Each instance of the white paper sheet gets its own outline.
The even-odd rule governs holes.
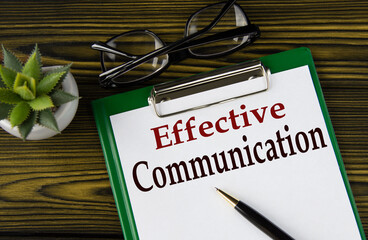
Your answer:
[[[206,108],[165,118],[156,118],[150,106],[111,116],[111,121],[140,239],[180,240],[207,239],[269,239],[266,235],[255,227],[234,210],[229,204],[216,193],[215,187],[220,188],[247,203],[296,239],[360,239],[359,232],[317,98],[308,67],[304,66],[272,75],[270,90]],[[230,167],[231,160],[227,152],[238,147],[242,152],[246,166],[220,173],[215,168],[213,155],[220,157],[223,151]],[[208,155],[212,165],[213,176],[204,163],[207,176],[195,178],[190,162],[194,157],[202,157]],[[182,161],[187,165],[190,180],[186,181],[185,172],[181,172],[183,182],[170,185],[170,177],[167,166]],[[204,137],[200,134],[200,124],[209,121],[215,124],[222,116],[228,119],[219,121],[219,128],[227,131],[223,133],[216,131],[215,127],[201,131],[212,136]],[[317,146],[314,150],[310,130],[320,128],[326,146],[322,148],[322,142],[316,137]],[[245,127],[243,115],[235,118],[235,129],[229,117],[231,109],[236,114],[247,112],[249,124]],[[273,140],[279,159],[267,160],[267,153],[271,145]],[[172,126],[181,119],[183,124],[177,123],[181,143],[176,144]],[[158,148],[153,129],[166,125],[158,130],[162,145],[173,145]],[[186,122],[192,117],[196,118],[190,124],[194,140],[186,141],[189,137]],[[140,191],[133,179],[133,174],[135,166],[137,181],[145,189],[153,188],[147,191]],[[277,134],[284,138],[281,144],[288,156],[283,157],[277,139]],[[162,172],[166,178],[166,185],[159,189],[154,182],[153,175],[157,176],[158,185],[163,185]],[[249,165],[246,151],[247,145],[251,151],[253,164]],[[255,160],[254,151],[265,162],[260,163]],[[294,152],[290,149],[287,136],[290,136]],[[201,176],[200,167],[196,166],[197,175]],[[295,135],[299,140],[299,148],[296,142]],[[241,109],[240,105],[246,105],[245,110]],[[275,104],[273,115],[270,110]],[[244,143],[244,134],[247,139]]]

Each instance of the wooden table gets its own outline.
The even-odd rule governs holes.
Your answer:
[[[81,99],[78,111],[73,121],[63,133],[47,140],[23,142],[0,129],[0,239],[123,239],[121,229],[90,104],[95,99],[133,89],[138,87],[108,90],[100,88],[97,83],[97,77],[100,71],[99,53],[89,48],[94,41],[104,41],[116,34],[135,29],[150,29],[167,42],[172,42],[182,37],[187,18],[198,9],[216,1],[143,0],[112,0],[108,1],[88,0],[16,0],[2,0],[0,16],[0,42],[20,56],[24,60],[37,42],[42,53],[44,65],[54,65],[74,62],[72,72],[78,83]],[[278,52],[303,46],[311,49],[351,186],[364,228],[368,233],[368,2],[364,0],[325,0],[301,1],[254,0],[250,1],[238,1],[254,24],[259,25],[263,35],[254,44],[228,56],[215,59],[200,60],[188,59],[170,67],[166,72],[146,84],[158,83]]]

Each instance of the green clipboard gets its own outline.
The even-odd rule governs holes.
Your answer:
[[[92,104],[93,111],[104,155],[113,193],[125,239],[139,239],[125,180],[118,153],[110,120],[110,116],[135,109],[147,106],[149,105],[147,100],[151,93],[153,86],[149,86],[140,89],[107,97],[102,99],[94,100]],[[323,95],[310,50],[306,48],[295,49],[263,57],[260,60],[264,66],[270,69],[271,73],[277,73],[286,70],[308,65],[326,125],[340,169],[343,179],[360,233],[362,239],[366,239],[354,199],[347,176],[334,132]]]

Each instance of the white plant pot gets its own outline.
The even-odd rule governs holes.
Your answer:
[[[70,102],[64,104],[59,107],[58,108],[54,115],[60,131],[62,131],[70,124],[76,113],[79,102],[78,98]],[[32,129],[28,136],[27,136],[26,140],[40,140],[49,138],[57,134],[57,132],[43,126],[36,124]],[[69,71],[67,75],[62,83],[63,92],[64,91],[73,95],[79,97],[78,87],[74,78],[72,74]],[[5,119],[0,121],[0,127],[9,133],[19,138],[21,138],[20,134],[17,127],[12,128],[10,122]],[[43,67],[42,70],[46,72],[60,66],[52,66],[50,67]]]

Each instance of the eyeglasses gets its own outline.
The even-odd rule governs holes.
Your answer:
[[[223,2],[207,6],[192,14],[187,21],[183,38],[171,44],[167,44],[163,41],[154,33],[148,30],[141,30],[131,31],[114,36],[105,43],[101,42],[96,42],[91,46],[93,49],[101,51],[101,62],[102,72],[99,76],[99,82],[102,87],[117,87],[140,82],[161,74],[173,61],[181,60],[187,57],[198,58],[207,58],[216,57],[231,53],[255,41],[260,35],[260,30],[256,25],[252,24],[241,7],[234,2],[237,0],[228,0],[227,2]]]

